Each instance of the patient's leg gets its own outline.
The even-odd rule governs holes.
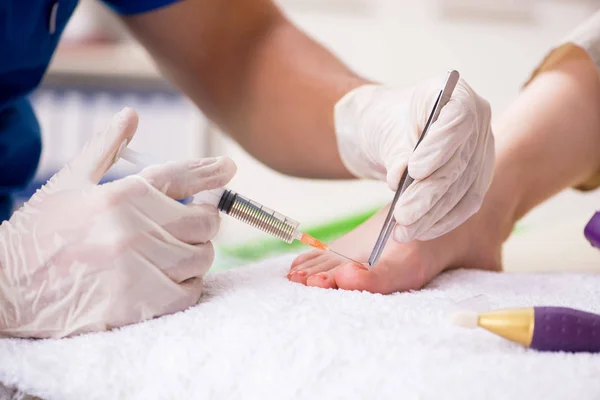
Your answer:
[[[299,256],[293,263],[288,278],[293,281],[319,287],[351,289],[383,293],[420,288],[444,270],[459,267],[497,270],[501,268],[501,247],[511,231],[515,221],[536,205],[563,189],[580,183],[600,169],[600,84],[595,66],[584,56],[562,63],[542,74],[527,87],[511,107],[496,130],[497,157],[494,180],[486,196],[481,210],[460,227],[437,239],[425,242],[416,241],[403,245],[390,240],[376,268],[369,270],[362,266],[348,262],[333,255],[314,251]],[[333,249],[360,261],[367,259],[385,217],[386,210],[382,210],[358,228],[331,245]]]

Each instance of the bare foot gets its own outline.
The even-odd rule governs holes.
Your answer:
[[[486,212],[480,212],[456,229],[441,237],[427,242],[416,241],[406,244],[397,243],[391,237],[376,267],[372,269],[360,264],[352,263],[330,252],[312,251],[298,256],[292,264],[288,278],[292,281],[312,286],[353,290],[365,290],[371,292],[384,294],[421,288],[432,279],[445,270],[458,267],[497,270],[501,269],[501,245],[512,229],[512,224],[498,224],[485,217]],[[367,261],[386,215],[388,207],[386,207],[356,229],[330,245],[332,249],[358,261]]]

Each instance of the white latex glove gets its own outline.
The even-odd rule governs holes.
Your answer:
[[[116,115],[106,131],[93,137],[77,157],[58,173],[0,228],[0,336],[55,338],[84,332],[105,330],[182,310],[196,303],[201,295],[203,277],[213,261],[214,251],[210,241],[218,231],[219,219],[217,208],[206,205],[184,205],[174,200],[185,198],[203,190],[223,187],[232,177],[237,169],[229,158],[203,159],[152,166],[133,176],[101,185],[96,184],[114,162],[117,151],[124,140],[130,141],[137,127],[137,115],[132,109],[125,109]]]
[[[491,128],[491,112],[488,102],[477,95],[464,80],[460,79],[449,102],[442,109],[437,120],[429,129],[427,135],[413,154],[414,147],[425,125],[443,83],[442,79],[435,79],[408,90],[395,90],[379,85],[366,85],[355,89],[344,96],[335,106],[335,126],[339,150],[343,162],[349,171],[358,177],[386,180],[390,188],[395,192],[407,163],[409,175],[416,180],[403,194],[397,204],[394,213],[397,224],[393,235],[396,240],[404,243],[415,239],[430,240],[448,232],[461,224],[478,211],[493,176],[494,154],[494,140]]]

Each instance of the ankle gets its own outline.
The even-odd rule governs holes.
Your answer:
[[[498,199],[493,199],[483,206],[479,214],[482,229],[485,229],[486,235],[495,243],[503,244],[506,241],[513,231],[517,221],[516,213],[517,205],[507,201],[502,201]]]
[[[483,227],[496,243],[503,243],[511,234],[517,221],[521,217],[520,213],[522,201],[522,191],[518,183],[518,170],[513,173],[505,169],[498,171],[489,190],[484,199],[482,207],[478,214],[481,219],[480,223],[484,224]]]

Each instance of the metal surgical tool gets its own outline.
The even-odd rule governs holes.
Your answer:
[[[396,224],[396,221],[393,214],[397,203],[400,197],[404,192],[415,180],[408,175],[408,166],[404,171],[393,199],[389,210],[380,233],[368,261],[369,267],[374,267],[377,263]],[[457,83],[460,77],[459,73],[455,69],[448,72],[444,86],[439,92],[436,101],[427,121],[422,133],[419,138],[413,151],[417,148],[424,138],[430,127],[437,119],[442,108],[447,104],[451,97]]]

